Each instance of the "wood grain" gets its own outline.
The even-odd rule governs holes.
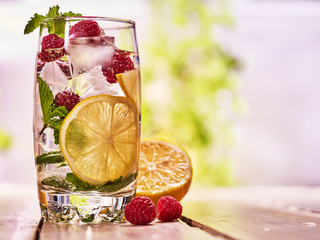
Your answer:
[[[131,240],[158,239],[189,240],[198,239],[210,240],[221,239],[211,235],[200,229],[191,227],[179,221],[168,223],[162,223],[156,220],[151,224],[143,226],[135,226],[128,223],[118,224],[106,223],[102,222],[90,224],[82,224],[76,220],[72,224],[62,223],[40,222],[40,212],[38,204],[36,186],[30,186],[11,184],[0,184],[0,239],[24,240],[74,240],[82,239],[85,240],[114,239]]]
[[[58,224],[46,222],[43,225],[39,240],[40,239],[51,240],[49,239],[57,240],[55,239],[64,240],[89,239],[100,240],[111,239],[134,240],[144,240],[157,239],[161,240],[165,239],[180,240],[192,240],[197,239],[210,240],[221,239],[221,238],[212,236],[204,231],[197,228],[192,228],[178,221],[166,223],[162,223],[158,221],[155,221],[149,225],[135,226],[128,223],[113,224],[111,223],[81,224]]]
[[[253,240],[257,239],[262,240],[296,240],[301,239],[316,240],[320,239],[320,214],[313,210],[312,206],[316,203],[319,189],[307,189],[303,187],[293,189],[289,187],[281,188],[273,187],[274,191],[265,189],[267,193],[261,193],[262,187],[259,188],[250,188],[212,189],[208,191],[193,192],[191,197],[187,200],[183,202],[184,208],[184,215],[213,229],[218,232],[223,233],[235,239],[248,240]]]
[[[43,222],[39,224],[40,214],[38,203],[36,187],[21,185],[0,183],[0,239],[18,239],[35,240],[66,239],[70,240],[77,239],[121,239],[125,240],[138,239],[159,239],[186,240],[193,239],[248,240],[320,240],[320,188],[314,187],[291,187],[287,186],[281,187],[268,187],[264,186],[254,187],[212,188],[204,189],[194,186],[182,202],[184,217],[180,218],[186,223],[179,221],[168,223],[162,223],[157,221],[145,226],[135,226],[128,223],[116,224],[99,222],[85,225],[75,221],[71,224]]]
[[[35,231],[37,227],[40,217],[40,211],[39,213],[37,194],[35,188],[26,185],[0,184],[0,191],[1,195],[0,200],[0,238],[5,240],[9,239],[16,240],[33,240],[35,236]]]

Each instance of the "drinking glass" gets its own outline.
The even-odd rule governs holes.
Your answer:
[[[36,60],[34,87],[34,112],[33,119],[34,149],[39,199],[42,217],[47,221],[64,222],[74,222],[79,220],[83,222],[104,221],[119,222],[124,221],[124,207],[135,195],[136,181],[140,146],[141,118],[141,96],[139,59],[135,28],[135,21],[102,17],[62,17],[43,20],[41,24]]]

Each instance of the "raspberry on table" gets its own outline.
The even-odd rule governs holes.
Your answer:
[[[44,37],[43,38],[41,44],[41,50],[38,54],[39,59],[44,62],[50,62],[56,60],[60,58],[66,54],[64,47],[64,39],[60,37],[55,34],[50,34]]]
[[[97,22],[93,20],[83,20],[79,22],[72,26],[69,32],[69,36],[78,37],[88,37],[99,36],[101,32],[100,28]]]
[[[116,83],[117,81],[116,74],[122,73],[126,71],[133,70],[134,68],[134,64],[130,57],[129,56],[129,52],[118,49],[116,49],[113,58],[111,66],[106,67],[102,67],[102,70],[103,74],[106,78],[109,83]]]
[[[157,216],[160,221],[165,222],[173,221],[181,217],[182,211],[182,207],[180,203],[174,198],[170,196],[164,196],[160,198],[157,204]]]
[[[65,106],[65,108],[69,111],[71,111],[74,107],[77,104],[82,100],[80,96],[69,89],[60,92],[55,96],[54,103],[58,106]]]
[[[133,199],[126,205],[125,212],[125,218],[131,223],[137,225],[145,225],[150,223],[155,219],[157,214],[155,205],[153,203],[150,198],[146,197],[137,197]]]

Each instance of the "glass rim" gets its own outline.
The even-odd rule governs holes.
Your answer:
[[[47,21],[56,19],[75,20],[86,20],[93,19],[91,20],[110,22],[119,23],[119,25],[117,26],[113,27],[108,27],[104,29],[118,29],[135,28],[136,23],[135,22],[135,21],[127,19],[110,17],[91,16],[60,16],[62,17],[47,18],[42,20],[41,23],[42,24],[46,23]],[[120,25],[120,24],[124,24],[122,25]]]

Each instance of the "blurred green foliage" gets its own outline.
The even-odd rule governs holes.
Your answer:
[[[5,130],[0,127],[0,151],[3,150],[9,149],[12,143],[12,140],[11,135],[8,134]]]
[[[153,137],[165,139],[179,144],[185,148],[191,156],[194,170],[194,181],[202,184],[215,185],[226,185],[233,184],[231,150],[235,140],[233,128],[235,117],[243,105],[243,100],[236,94],[241,82],[236,78],[234,73],[239,65],[238,61],[222,48],[215,38],[215,30],[219,27],[232,27],[232,19],[228,13],[228,7],[225,1],[177,0],[151,0],[151,34],[148,46],[144,46],[146,56],[141,62],[143,104],[142,137]]]

